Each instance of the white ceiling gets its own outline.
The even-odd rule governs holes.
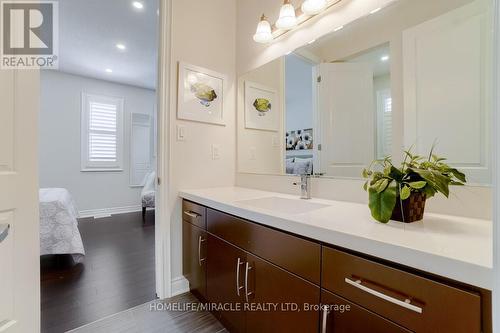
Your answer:
[[[155,89],[156,83],[158,24],[158,0],[141,0],[144,6],[142,10],[136,9],[132,4],[132,0],[59,0],[59,54],[59,69],[64,72],[151,89]],[[126,47],[126,51],[121,51],[116,48],[116,43],[123,43]],[[114,72],[107,73],[108,68]]]
[[[389,59],[390,52],[390,48],[389,44],[384,44],[384,45],[365,51],[357,55],[345,59],[345,61],[355,63],[366,63],[371,65],[374,73],[374,77],[387,75],[390,74],[390,57]]]

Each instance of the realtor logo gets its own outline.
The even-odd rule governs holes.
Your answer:
[[[1,24],[1,41],[0,68],[5,69],[37,69],[41,68],[54,69],[58,69],[58,2],[54,1],[0,1],[1,11],[0,10]]]

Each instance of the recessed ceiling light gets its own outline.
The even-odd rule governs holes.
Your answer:
[[[108,68],[104,70],[106,71],[104,72],[108,73],[112,73],[113,72],[112,69]]]
[[[384,62],[388,61],[390,59],[389,55],[385,55],[381,57],[380,60]]]
[[[144,8],[144,4],[142,2],[138,1],[134,1],[132,4],[135,8],[139,9],[143,9]]]
[[[383,8],[379,7],[375,9],[371,11],[370,10],[370,14],[374,14],[378,12]]]
[[[342,26],[340,26],[334,29],[334,32],[336,32],[343,29],[344,28],[343,24]]]
[[[125,50],[126,48],[126,46],[125,45],[121,43],[117,43],[116,46],[117,49],[121,50]]]

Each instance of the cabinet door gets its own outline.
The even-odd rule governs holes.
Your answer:
[[[246,316],[246,325],[248,333],[283,332],[317,332],[319,328],[319,313],[320,291],[319,287],[266,261],[252,255],[247,254],[248,261],[245,265],[244,292],[248,301]]]
[[[358,306],[344,299],[326,291],[322,291],[321,295],[323,307],[321,318],[321,333],[407,333],[412,332],[372,312]]]
[[[183,274],[189,282],[191,292],[195,295],[202,299],[206,299],[206,275],[207,233],[203,230],[187,222],[183,222]]]
[[[232,245],[216,237],[209,234],[208,239],[207,283],[207,300],[225,308],[215,314],[218,318],[231,333],[241,332],[245,332],[244,292],[243,288],[246,253]]]

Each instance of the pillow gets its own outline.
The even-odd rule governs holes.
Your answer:
[[[293,168],[293,174],[301,175],[304,174],[312,174],[312,159],[310,158],[305,159],[299,158],[295,158],[295,162]]]
[[[294,159],[293,157],[291,158],[286,158],[286,172],[287,174],[291,174],[293,173],[294,165]]]

